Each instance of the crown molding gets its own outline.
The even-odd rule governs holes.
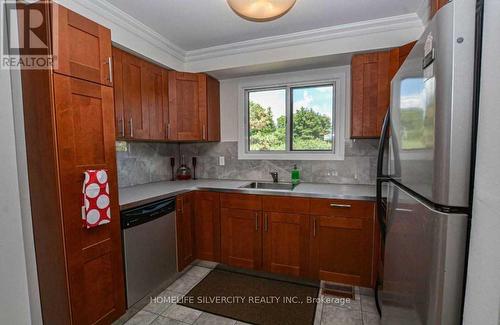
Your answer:
[[[378,19],[334,26],[293,33],[262,38],[210,47],[186,52],[185,62],[193,62],[242,53],[256,52],[306,44],[329,41],[341,38],[345,38],[391,31],[419,28],[423,28],[422,21],[416,13],[408,14]]]
[[[165,55],[161,55],[157,58],[152,58],[162,64],[174,68],[182,68],[185,61],[186,52],[175,44],[138,20],[108,2],[104,0],[56,0],[54,1],[73,10],[89,18],[94,20],[108,28],[112,29],[112,40],[120,45],[133,50],[139,53],[149,57],[148,53],[140,52],[144,46],[144,43],[154,49]],[[129,35],[122,35],[117,36],[113,27],[118,27]]]
[[[105,0],[54,0],[57,2],[111,29],[113,42],[120,47],[128,49],[162,65],[181,71],[195,72],[216,70],[217,68],[230,65],[235,66],[239,64],[244,66],[253,61],[258,63],[262,61],[275,62],[281,60],[293,59],[302,54],[306,57],[312,57],[333,54],[340,46],[345,53],[387,47],[401,41],[407,34],[411,38],[423,31],[424,25],[417,13],[396,16],[328,27],[305,31],[226,44],[189,51],[184,50],[154,30],[130,15]],[[374,41],[366,42],[371,36],[379,42]],[[344,46],[350,42],[350,46]]]

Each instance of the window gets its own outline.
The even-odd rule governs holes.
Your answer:
[[[263,82],[259,83],[256,77],[252,78],[255,82],[240,86],[243,111],[240,116],[243,122],[240,126],[239,159],[283,159],[312,160],[343,159],[344,143],[344,132],[345,92],[346,76],[342,78],[334,74],[330,75],[336,77],[329,80],[320,80],[299,81],[300,75],[294,79],[298,82],[280,83],[263,77]],[[297,72],[283,75],[298,75]]]

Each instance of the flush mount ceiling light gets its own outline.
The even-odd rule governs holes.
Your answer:
[[[240,16],[245,19],[258,22],[270,21],[278,18],[286,14],[295,4],[296,0],[227,0],[227,2],[233,11]]]

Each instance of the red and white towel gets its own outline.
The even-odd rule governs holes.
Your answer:
[[[85,178],[83,183],[82,200],[82,213],[83,227],[86,227],[87,229],[110,223],[111,219],[110,205],[109,188],[107,170],[87,170],[84,174]]]

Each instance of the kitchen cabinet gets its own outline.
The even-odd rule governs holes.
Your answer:
[[[117,138],[127,140],[164,141],[220,141],[220,98],[219,81],[205,74],[195,74],[169,71],[131,54],[117,48],[113,48],[114,71],[115,114]]]
[[[209,261],[220,262],[221,254],[221,249],[220,244],[221,237],[220,204],[220,200],[219,193],[204,191],[196,191],[195,211],[196,211],[194,220],[195,230],[195,244],[196,258]]]
[[[117,133],[117,138],[132,140],[167,140],[168,110],[167,74],[166,70],[119,49],[113,47],[113,56],[115,64],[114,70],[115,82],[115,113]]]
[[[374,204],[369,202],[312,199],[311,204],[311,264],[312,276],[317,279],[367,287],[374,287],[374,262],[376,245],[374,243]]]
[[[185,73],[172,71],[169,74],[169,107],[170,105],[169,117],[171,137],[173,140],[186,141],[201,141],[206,135],[206,119],[207,113],[206,90],[206,79],[200,74]]]
[[[352,67],[351,71],[352,87],[351,138],[376,138],[380,137],[383,121],[390,104],[391,81],[413,47],[416,42],[412,42],[400,47],[387,51],[383,51],[354,55],[352,59]]]
[[[305,198],[275,197],[263,197],[263,265],[265,270],[269,272],[292,276],[303,277],[309,276],[309,214],[309,199]]]
[[[31,4],[18,4],[21,9],[36,9],[48,24],[41,25],[41,34],[49,35],[49,53],[54,53],[54,47],[59,47],[58,58],[60,66],[54,70],[22,70],[21,75],[30,198],[39,289],[43,322],[47,324],[110,324],[125,312],[124,278],[116,164],[113,90],[109,85],[108,69],[105,64],[111,55],[111,44],[108,30],[52,2],[36,2]],[[106,169],[108,174],[111,222],[91,229],[82,227],[81,213],[83,172],[92,169]]]
[[[299,277],[308,277],[308,271],[309,221],[309,216],[298,214],[274,212],[264,212],[263,239],[263,261],[264,269],[269,272]]]
[[[390,58],[389,51],[383,51],[379,52],[354,55],[352,59],[352,103],[351,126],[351,138],[376,138],[380,136],[383,120],[386,112],[389,106],[390,94],[390,87],[389,72]]]
[[[170,139],[180,141],[220,141],[220,115],[219,82],[206,74],[198,74],[170,71],[168,81]]]
[[[52,25],[53,31],[52,36],[53,48],[57,50],[57,67],[54,72],[81,79],[109,86],[113,86],[112,61],[111,38],[111,31],[108,29],[60,5],[55,4],[51,6],[52,12]]]
[[[262,208],[261,197],[254,195],[226,194],[221,194],[221,236],[222,258],[222,263],[232,266],[250,269],[262,269]]]
[[[195,192],[191,192],[178,196],[176,202],[176,219],[177,241],[177,255],[178,271],[180,272],[195,260],[195,230],[194,226]]]

